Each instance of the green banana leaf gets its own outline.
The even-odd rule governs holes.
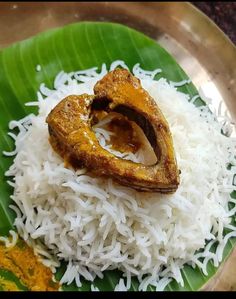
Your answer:
[[[21,283],[20,279],[13,273],[9,271],[4,269],[0,269],[0,278],[1,278],[5,281],[9,281],[13,282],[17,289],[21,291],[29,291],[27,287]],[[0,291],[4,291],[4,287],[1,286],[1,282],[0,284]]]
[[[3,157],[2,150],[11,151],[13,147],[13,142],[7,134],[9,121],[13,119],[19,119],[32,112],[38,112],[34,108],[24,106],[25,102],[37,100],[36,92],[43,81],[48,87],[52,89],[55,76],[62,70],[69,72],[85,69],[95,66],[100,67],[104,62],[109,66],[111,62],[118,59],[124,60],[131,70],[134,64],[139,63],[142,68],[149,70],[161,68],[163,72],[155,78],[163,77],[175,82],[188,79],[187,75],[170,55],[159,45],[155,41],[132,29],[118,24],[97,22],[82,22],[68,25],[62,28],[51,30],[10,46],[0,51],[0,156],[0,235],[7,235],[9,230],[13,228],[14,212],[9,209],[11,202],[10,196],[13,191],[3,174],[12,163],[13,157]],[[186,265],[182,271],[185,284],[184,288],[172,281],[165,290],[198,290],[218,271],[210,261],[208,266],[208,277],[204,276],[198,268],[194,269]],[[112,290],[119,280],[121,273],[117,271],[106,271],[103,279],[98,279],[93,283],[101,290]],[[190,82],[179,89],[192,97],[198,94],[196,89]],[[82,287],[78,289],[74,284],[63,286],[64,290],[90,290],[90,282],[83,281]],[[224,259],[229,255],[235,244],[236,240],[231,238],[226,247],[224,253]],[[132,290],[138,290],[138,285],[137,279],[132,280]],[[56,275],[58,279],[63,275],[63,265]],[[203,106],[203,101],[199,97],[194,104]],[[40,72],[35,71],[38,64],[42,67]]]

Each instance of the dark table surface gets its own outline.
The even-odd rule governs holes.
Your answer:
[[[212,20],[216,23],[221,30],[227,35],[232,42],[236,45],[236,2],[190,2],[203,12]]]

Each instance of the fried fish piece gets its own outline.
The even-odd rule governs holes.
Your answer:
[[[135,78],[129,71],[121,69],[116,69],[103,77],[94,87],[94,96],[84,94],[79,96],[75,95],[68,96],[59,103],[49,114],[46,120],[48,124],[50,137],[50,142],[55,151],[72,164],[75,168],[84,166],[96,174],[111,177],[120,183],[140,191],[146,191],[168,193],[175,192],[179,184],[179,173],[175,157],[172,139],[168,123],[156,103],[146,91],[142,87],[139,79]],[[119,158],[115,156],[101,147],[91,127],[93,110],[104,110],[108,112],[113,111],[123,114],[131,120],[136,122],[142,129],[150,143],[157,157],[157,164],[148,166]]]

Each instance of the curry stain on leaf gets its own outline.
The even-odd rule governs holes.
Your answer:
[[[7,248],[4,243],[0,243],[0,284],[1,288],[5,291],[27,290],[34,291],[58,291],[60,286],[58,282],[53,282],[53,275],[50,269],[42,264],[34,253],[32,248],[29,247],[23,240],[19,239],[17,243],[14,247]],[[8,274],[3,276],[3,273]],[[17,284],[17,280],[20,282]]]

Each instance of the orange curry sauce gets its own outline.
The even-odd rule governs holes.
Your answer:
[[[109,144],[111,144],[113,149],[117,151],[124,152],[130,152],[134,153],[138,151],[142,145],[142,142],[138,130],[140,130],[135,122],[128,120],[128,118],[120,114],[116,113],[113,112],[114,116],[110,122],[106,125],[106,129],[112,132],[113,134],[111,136]],[[94,116],[97,121],[100,121],[108,115],[105,111],[99,110],[93,112]]]
[[[111,131],[114,135],[111,136],[110,143],[112,144],[112,148],[121,152],[130,152],[134,153],[141,147],[141,143],[138,139],[138,136],[136,130],[135,123],[130,121],[124,117],[117,117],[113,119],[112,119],[108,126],[109,131]]]
[[[19,239],[17,243],[14,247],[6,248],[4,243],[0,243],[0,269],[9,271],[13,273],[28,290],[33,291],[58,291],[60,286],[59,283],[52,281],[53,275],[50,269],[42,264],[34,254],[33,249],[28,246],[23,240]],[[16,291],[20,290],[14,282],[6,279],[0,275],[0,284],[1,288],[5,291]]]

